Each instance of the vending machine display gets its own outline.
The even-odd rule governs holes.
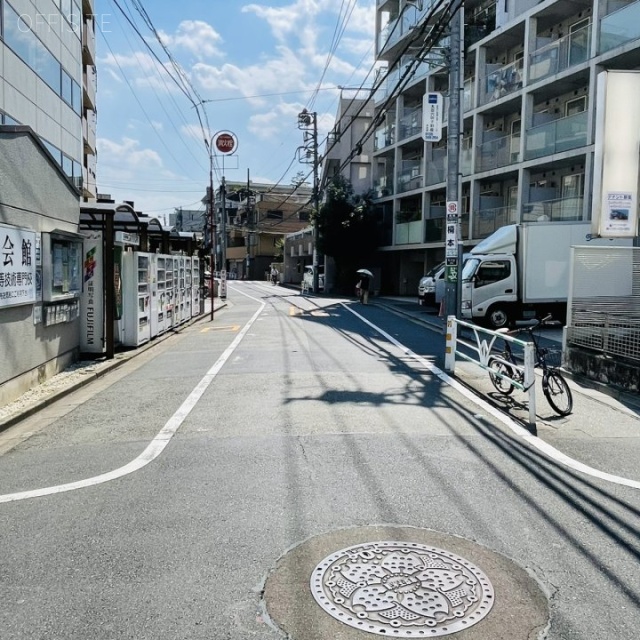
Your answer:
[[[129,251],[125,251],[123,255],[123,324],[123,345],[128,346],[138,346],[150,340],[151,335],[150,326],[151,300],[151,254]]]

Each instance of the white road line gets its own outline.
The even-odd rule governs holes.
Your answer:
[[[132,473],[144,467],[160,455],[204,393],[263,310],[265,306],[259,299],[247,296],[260,303],[260,307],[216,362],[200,381],[182,404],[141,454],[131,462],[124,466],[109,472],[83,480],[39,489],[9,494],[0,495],[0,503],[5,503],[56,494],[93,486],[112,481]]]
[[[604,472],[584,464],[566,455],[530,432],[471,391],[427,360],[411,351],[393,337],[345,304],[341,303],[346,309],[403,351],[407,355],[414,359],[445,383],[454,388],[470,400],[501,422],[517,435],[550,458],[563,465],[577,471],[596,478],[620,485],[640,489],[640,482]]]

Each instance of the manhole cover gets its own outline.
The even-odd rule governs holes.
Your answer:
[[[487,576],[479,569],[463,558],[443,550],[417,543],[385,541],[355,545],[332,554],[319,563],[312,573],[310,584],[312,594],[319,605],[332,617],[349,626],[375,634],[399,637],[433,637],[451,634],[474,625],[488,614],[494,602],[494,590]]]

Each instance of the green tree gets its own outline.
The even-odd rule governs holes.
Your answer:
[[[356,271],[360,268],[371,268],[378,244],[378,227],[373,205],[371,192],[355,196],[351,182],[339,174],[331,179],[326,188],[326,197],[317,215],[318,237],[318,248],[320,252],[333,258],[336,264],[336,283],[338,290],[344,293],[352,293],[357,277]]]

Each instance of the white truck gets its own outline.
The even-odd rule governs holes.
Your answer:
[[[565,323],[570,271],[571,246],[591,244],[611,244],[611,240],[602,239],[590,240],[591,223],[540,223],[508,225],[499,229],[472,249],[462,271],[461,314],[463,318],[497,329],[511,325],[516,321],[543,317],[551,313],[553,318]]]

